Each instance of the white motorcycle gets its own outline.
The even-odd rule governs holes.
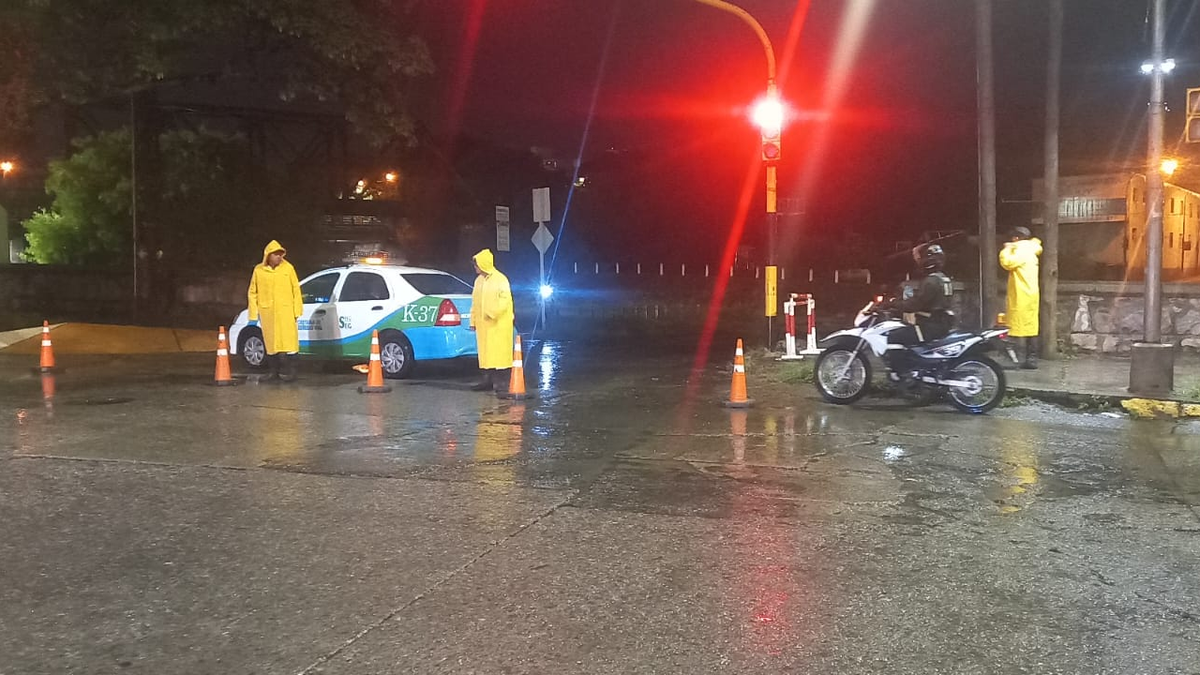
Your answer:
[[[958,410],[975,414],[984,413],[996,407],[1005,397],[1006,379],[1000,365],[986,355],[995,340],[1001,340],[1007,336],[1007,329],[986,330],[979,333],[954,332],[939,340],[910,347],[889,343],[888,335],[907,324],[893,317],[892,312],[882,306],[882,298],[877,298],[858,313],[854,328],[836,332],[821,340],[822,352],[815,364],[814,381],[821,396],[832,404],[851,404],[868,392],[872,378],[872,365],[867,356],[867,349],[881,359],[890,351],[907,350],[904,372],[894,372],[884,359],[889,379],[902,388],[924,394],[945,395]]]

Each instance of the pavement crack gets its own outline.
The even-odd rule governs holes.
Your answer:
[[[427,597],[505,544],[568,504],[574,495],[569,495],[561,500],[502,538],[497,540],[473,557],[431,584],[431,585],[391,611],[379,620],[367,626],[332,650],[318,658],[312,663],[297,673],[297,675],[308,675],[354,645],[367,635],[382,627],[418,602]]]

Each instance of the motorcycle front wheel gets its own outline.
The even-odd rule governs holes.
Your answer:
[[[955,365],[945,374],[945,379],[958,381],[965,383],[957,386],[947,386],[947,394],[952,404],[959,410],[974,414],[986,413],[999,405],[1006,393],[1006,381],[1002,368],[990,358],[981,356],[965,360]]]
[[[871,379],[871,366],[863,354],[847,348],[834,348],[823,351],[816,361],[814,372],[814,382],[823,399],[831,403],[842,405],[853,403],[862,397],[866,392]]]

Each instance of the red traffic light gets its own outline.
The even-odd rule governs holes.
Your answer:
[[[764,139],[762,145],[762,159],[765,161],[775,161],[779,159],[781,154],[779,139]]]

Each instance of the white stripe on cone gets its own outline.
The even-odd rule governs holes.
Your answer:
[[[513,361],[513,363],[512,367],[515,368],[523,368],[523,361],[518,359]]]
[[[381,356],[377,353],[372,353],[370,356],[370,360],[373,361],[381,361]]]
[[[51,341],[49,340],[43,340],[41,344],[41,346],[46,347],[52,346]]]
[[[224,349],[220,349],[216,352],[218,356],[228,356],[228,350]]]

